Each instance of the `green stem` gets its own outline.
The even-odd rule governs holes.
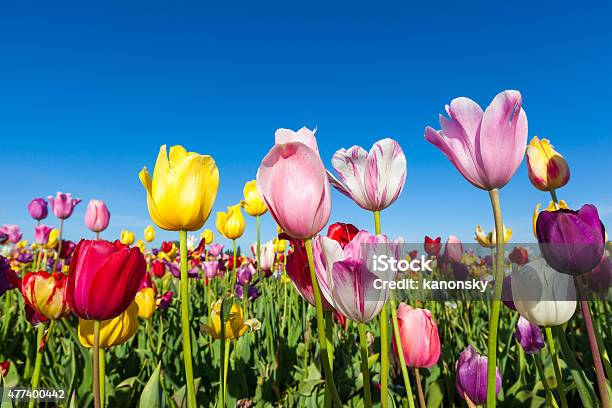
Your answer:
[[[411,388],[409,376],[405,361],[399,330],[399,327],[397,317],[397,310],[393,292],[392,291],[389,299],[392,317],[393,331],[395,343],[397,348],[398,356],[400,364],[405,387],[407,393],[407,397],[410,408],[415,408],[415,405]]]
[[[225,408],[225,384],[224,380],[225,376],[225,370],[224,366],[225,360],[224,358],[225,354],[225,349],[226,345],[225,338],[225,325],[221,316],[221,326],[220,353],[221,357],[220,358],[219,384],[219,408]]]
[[[371,408],[372,406],[371,394],[370,385],[370,376],[368,362],[368,348],[367,343],[366,328],[364,323],[358,323],[359,338],[360,342],[361,358],[362,373],[363,377],[364,399],[364,408]]]
[[[495,262],[496,264],[494,273],[495,281],[493,298],[489,326],[488,349],[487,380],[487,396],[486,400],[488,408],[492,408],[496,406],[496,378],[497,356],[497,343],[498,327],[501,304],[502,287],[504,276],[504,237],[502,216],[498,190],[494,189],[489,191],[494,217],[496,236],[496,253]]]
[[[229,369],[229,357],[231,344],[229,339],[223,340],[225,342],[224,359],[224,363],[223,368],[224,366],[223,383],[223,399],[225,402],[227,391],[227,377]]]
[[[60,255],[62,247],[63,224],[64,220],[62,219],[61,218],[59,224],[58,239],[57,250],[56,255],[54,261],[53,267],[51,273],[55,272],[57,268],[57,264],[59,263]]]
[[[99,350],[99,370],[100,392],[101,406],[104,407],[105,405],[105,382],[106,362],[105,351],[102,347]]]
[[[100,380],[99,376],[100,372],[99,363],[99,352],[100,330],[100,321],[95,320],[94,323],[94,341],[92,353],[93,355],[93,378],[92,380],[93,388],[94,408],[101,408],[100,391]]]
[[[189,286],[187,266],[187,231],[182,230],[179,232],[180,244],[180,266],[181,320],[182,326],[183,348],[186,381],[188,400],[188,408],[196,408],[196,399],[192,361],[192,351],[190,334],[189,315]]]
[[[426,408],[426,404],[424,395],[422,387],[419,369],[420,368],[416,367],[414,369],[415,381],[417,385],[417,390],[420,406],[420,408]]]
[[[31,388],[34,389],[38,388],[42,363],[42,360],[44,349],[40,349],[40,345],[43,340],[45,329],[44,324],[39,324],[37,328],[37,339],[36,348],[37,352],[36,356],[34,369],[31,380]],[[36,400],[34,399],[30,399],[28,407],[30,408],[34,407]]]
[[[342,405],[334,381],[327,348],[327,342],[325,336],[326,335],[321,296],[314,266],[314,260],[311,238],[305,240],[305,247],[307,254],[310,272],[311,281],[315,300],[315,305],[317,320],[317,327],[320,350],[320,356],[324,370],[326,386],[330,393],[336,408],[340,408]]]
[[[543,366],[542,358],[540,353],[533,354],[533,356],[541,381],[545,391],[546,399],[548,407],[558,408],[556,401],[553,396],[547,379],[545,373]]]
[[[237,244],[235,239],[232,240],[233,248],[233,262],[232,277],[230,280],[229,284],[230,286],[229,291],[233,290],[233,285],[235,284],[236,280],[236,271],[237,253],[236,255],[237,248]]]
[[[261,251],[260,230],[260,216],[258,215],[254,218],[256,218],[256,254],[257,268],[257,272],[260,272],[261,268],[260,267],[260,255]]]
[[[566,398],[565,389],[557,355],[555,351],[555,346],[551,328],[549,327],[545,327],[545,332],[549,349],[549,351],[553,364],[556,380],[562,408],[566,408],[568,407]]]
[[[380,314],[380,334],[381,348],[380,346],[381,354],[381,370],[380,374],[381,386],[381,404],[382,408],[387,408],[388,404],[388,374],[389,370],[388,353],[388,323],[386,305],[383,305]],[[375,211],[373,212],[375,228],[375,234],[377,235],[381,234],[380,211]]]
[[[324,311],[325,324],[326,334],[326,340],[328,352],[328,355],[330,363],[330,367],[333,374],[333,357],[334,353],[333,332],[333,317],[331,311]],[[326,389],[324,404],[326,408],[330,408],[332,403],[331,396],[328,389]]]

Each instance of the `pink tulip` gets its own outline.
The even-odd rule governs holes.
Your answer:
[[[257,175],[257,184],[259,191],[277,224],[290,236],[297,239],[307,239],[311,238],[324,228],[329,218],[331,210],[331,199],[329,185],[325,169],[318,152],[314,132],[302,127],[297,133],[287,129],[277,129],[275,136],[275,146],[270,150],[261,163]]]
[[[441,150],[465,178],[476,187],[486,190],[502,188],[513,176],[523,159],[526,148],[528,129],[527,117],[522,107],[522,100],[520,92],[511,89],[498,94],[484,112],[477,103],[468,98],[462,97],[452,100],[450,106],[445,106],[450,120],[441,115],[439,119],[442,130],[437,131],[430,127],[425,129],[425,139]]]
[[[392,139],[386,138],[375,143],[368,153],[362,148],[358,146],[337,150],[332,159],[332,165],[338,174],[339,178],[335,178],[332,174],[328,174],[330,182],[336,189],[350,198],[361,207],[370,211],[379,211],[388,207],[397,199],[403,188],[406,176],[406,158],[399,144]]]
[[[103,201],[99,200],[92,199],[89,203],[86,210],[85,217],[85,223],[88,228],[92,231],[98,233],[104,231],[108,227],[110,220],[110,213],[106,205]]]
[[[43,245],[47,244],[49,239],[49,236],[53,228],[46,225],[35,226],[34,241],[34,242],[38,244]]]
[[[19,226],[12,224],[4,224],[0,229],[0,233],[2,233],[6,235],[8,239],[8,241],[14,244],[18,243],[20,241],[22,237],[22,233],[20,230]]]
[[[323,236],[315,238],[313,245],[316,272],[322,294],[329,304],[346,317],[354,321],[363,323],[372,320],[381,310],[387,299],[389,289],[375,284],[376,279],[382,282],[394,280],[396,271],[390,270],[377,270],[371,266],[374,255],[384,255],[397,260],[401,259],[401,239],[390,243],[385,235],[373,235],[366,231],[360,231],[346,246],[342,247],[340,243],[330,238]]]
[[[67,193],[57,192],[56,197],[48,196],[48,200],[50,204],[52,210],[55,216],[59,219],[64,220],[70,217],[74,209],[82,200],[78,198],[73,200],[71,193]]]
[[[463,247],[461,241],[455,235],[450,235],[447,240],[445,245],[445,249],[444,256],[447,261],[452,262],[460,262],[463,252]]]
[[[406,366],[416,368],[429,368],[436,364],[440,356],[440,340],[436,323],[434,322],[430,311],[426,309],[415,309],[402,302],[398,307],[397,314],[399,334]],[[393,336],[394,353],[397,355],[397,346],[395,342],[395,337]]]

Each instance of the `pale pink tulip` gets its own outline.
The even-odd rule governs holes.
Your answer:
[[[398,328],[405,361],[407,367],[420,368],[428,368],[434,366],[440,358],[440,340],[436,323],[433,321],[431,312],[426,309],[415,309],[402,302],[397,309]],[[397,346],[395,342],[395,337],[393,336],[394,351],[397,356]]]
[[[330,182],[336,189],[350,198],[359,206],[370,211],[379,211],[388,207],[397,199],[403,188],[406,176],[406,158],[399,144],[392,139],[386,138],[375,143],[368,153],[359,146],[354,146],[348,149],[339,149],[332,158],[332,165],[338,174],[339,178],[335,178],[332,174],[328,173]]]
[[[463,247],[461,241],[455,235],[450,235],[447,240],[445,245],[445,249],[444,256],[448,262],[460,262],[463,252]]]
[[[103,201],[99,200],[92,199],[89,203],[86,210],[85,217],[85,223],[88,228],[92,231],[98,233],[105,230],[108,226],[110,221],[110,213],[106,205]]]
[[[450,119],[440,115],[439,119],[442,130],[437,131],[430,127],[425,129],[425,139],[441,150],[465,178],[476,187],[486,190],[498,189],[508,183],[522,162],[526,148],[528,129],[527,117],[522,107],[522,99],[519,91],[508,90],[498,94],[484,112],[477,103],[468,98],[462,97],[454,99],[445,107]]]
[[[324,228],[329,218],[331,210],[331,199],[329,185],[324,167],[318,152],[314,132],[302,127],[298,132],[282,129],[277,130],[275,136],[276,144],[268,153],[262,161],[257,174],[257,184],[259,191],[277,224],[290,236],[297,239],[306,239],[311,238]]]

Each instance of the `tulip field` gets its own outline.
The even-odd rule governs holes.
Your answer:
[[[385,209],[394,206],[404,187],[410,155],[401,148],[403,141],[385,138],[367,147],[338,148],[330,161],[320,156],[315,129],[278,129],[266,142],[271,147],[233,202],[220,203],[227,211],[212,213],[218,198],[220,172],[213,156],[187,151],[187,146],[161,146],[153,169],[144,168],[130,180],[141,190],[152,223],[142,231],[123,230],[117,238],[105,231],[113,220],[105,197],[83,201],[74,194],[59,192],[22,203],[32,220],[28,225],[3,224],[0,228],[0,403],[3,407],[335,407],[610,407],[612,402],[612,270],[611,249],[598,208],[588,200],[572,207],[564,200],[563,187],[571,183],[569,164],[548,139],[530,137],[521,92],[509,90],[497,94],[485,108],[465,97],[452,99],[436,126],[424,129],[424,139],[441,152],[439,166],[453,166],[492,208],[481,223],[495,226],[491,232],[476,226],[474,242],[462,242],[448,230],[445,237],[426,236],[416,244],[386,233]],[[504,223],[504,186],[513,178],[540,191],[546,205],[523,218],[534,234],[532,244],[513,243],[511,226]],[[331,218],[333,188],[357,211],[367,213],[371,223],[357,228],[349,218]],[[82,237],[64,233],[66,224],[83,223],[92,232]],[[268,216],[278,227],[274,235],[262,234],[260,224]],[[247,247],[237,243],[247,229],[255,231],[256,242]],[[514,176],[524,159],[528,169],[528,180]],[[162,230],[172,232],[174,240],[160,240],[156,235]],[[84,220],[74,216],[77,206],[86,207]],[[454,197],[455,208],[471,205]]]

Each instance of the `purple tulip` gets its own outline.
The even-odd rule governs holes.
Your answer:
[[[18,263],[26,264],[31,263],[33,259],[33,255],[30,253],[25,252],[21,252],[17,257],[16,259]]]
[[[476,187],[485,190],[491,190],[500,188],[507,184],[522,162],[526,149],[528,129],[527,117],[522,107],[522,98],[520,92],[513,90],[508,90],[498,94],[484,112],[478,104],[468,98],[462,97],[454,99],[445,107],[449,118],[440,115],[439,119],[442,130],[437,131],[430,127],[425,129],[425,139],[439,148],[465,178]]]
[[[203,263],[205,274],[205,275],[208,279],[212,279],[217,276],[218,273],[220,269],[220,263],[217,261],[208,261]]]
[[[57,192],[56,197],[48,196],[49,203],[54,214],[58,219],[64,220],[68,218],[72,215],[74,209],[82,200],[78,198],[73,200],[71,193],[67,193]]]
[[[515,329],[515,336],[523,349],[528,354],[534,354],[539,352],[539,350],[543,348],[545,344],[541,329],[535,324],[531,322],[522,316],[520,316]]]
[[[1,227],[0,228],[0,233],[2,233],[6,235],[8,240],[9,241],[14,244],[18,243],[21,239],[22,238],[22,234],[19,227],[17,225],[11,224],[6,224]]]
[[[588,285],[591,290],[601,293],[605,292],[608,288],[612,287],[612,259],[606,256],[604,256],[598,265],[587,275],[588,279]]]
[[[38,221],[45,219],[48,215],[48,211],[47,202],[42,198],[34,198],[28,205],[28,211],[32,218]]]
[[[456,389],[462,398],[467,398],[477,405],[483,405],[486,401],[487,377],[487,364],[488,360],[486,356],[479,355],[470,344],[460,355],[456,365]],[[501,388],[501,376],[499,371],[496,367],[496,396]]]
[[[453,278],[458,281],[466,281],[469,276],[469,272],[468,267],[464,264],[460,262],[453,262],[451,265],[453,274]]]
[[[0,256],[0,296],[2,296],[6,291],[11,289],[20,288],[21,284],[21,280],[17,275],[12,269],[8,261],[4,256]]]
[[[248,292],[249,300],[253,301],[253,300],[257,299],[260,295],[260,293],[256,286],[249,286],[248,288]],[[236,283],[235,286],[235,292],[237,297],[239,298],[243,298],[244,294],[244,287],[238,283]]]
[[[507,275],[504,279],[502,289],[502,301],[506,307],[516,311],[516,307],[514,303],[513,298],[511,280],[511,275]]]
[[[224,246],[224,245],[216,243],[214,244],[212,244],[209,248],[209,252],[208,252],[210,256],[217,257],[223,252]]]
[[[245,285],[249,283],[251,280],[253,276],[256,271],[254,267],[249,263],[249,264],[240,267],[236,272],[236,277],[237,283],[241,285]]]
[[[53,228],[46,225],[40,225],[35,227],[34,240],[35,243],[40,245],[44,245],[48,243],[49,237],[50,234],[53,229]]]
[[[601,261],[604,252],[605,240],[605,232],[604,227],[599,218],[597,209],[594,205],[586,204],[579,210],[560,209],[555,211],[542,211],[537,218],[536,227],[537,237],[542,255],[550,266],[559,272],[574,276],[578,276],[590,271]]]
[[[168,291],[157,300],[157,308],[160,310],[164,310],[168,308],[172,302],[172,297],[173,299],[174,292],[170,291]]]

